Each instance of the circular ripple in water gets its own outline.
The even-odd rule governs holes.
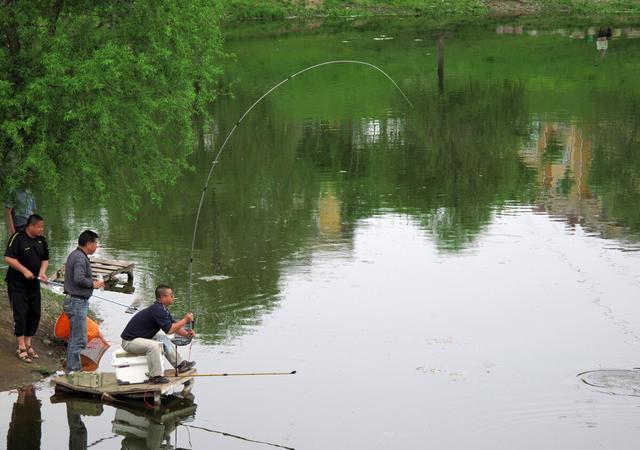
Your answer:
[[[577,375],[585,384],[595,387],[606,393],[617,395],[640,396],[640,370],[597,370],[584,372]]]

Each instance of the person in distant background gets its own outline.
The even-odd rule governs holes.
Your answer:
[[[48,245],[43,235],[44,229],[44,221],[41,216],[34,214],[28,218],[25,230],[14,233],[10,239],[5,252],[4,260],[9,266],[5,280],[8,286],[8,292],[13,314],[14,333],[18,342],[17,356],[24,362],[29,363],[38,358],[39,354],[31,347],[32,337],[36,334],[41,316],[41,304],[40,281],[47,282],[46,271],[48,267],[49,254]]]
[[[26,176],[20,188],[13,190],[6,195],[4,201],[6,223],[9,236],[10,237],[17,231],[24,230],[27,224],[27,220],[31,215],[35,213],[37,207],[35,199],[30,188],[34,173],[32,169],[28,169]]]
[[[605,58],[608,48],[608,42],[612,35],[612,31],[610,27],[605,28],[600,28],[597,34],[596,47],[599,53],[602,60]]]

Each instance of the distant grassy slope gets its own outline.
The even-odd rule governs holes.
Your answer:
[[[389,14],[402,15],[419,15],[436,17],[502,15],[551,15],[566,14],[583,16],[640,14],[640,3],[636,0],[488,0],[317,0],[221,0],[225,7],[226,17],[231,20],[263,19],[272,20],[295,16],[302,17],[327,16],[347,16],[352,15],[365,16]]]

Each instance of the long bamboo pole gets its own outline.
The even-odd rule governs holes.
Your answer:
[[[187,374],[179,375],[178,378],[203,377],[214,377],[237,376],[253,376],[276,375],[291,375],[296,374],[296,370],[289,372],[252,372],[230,373],[222,373],[200,374]]]

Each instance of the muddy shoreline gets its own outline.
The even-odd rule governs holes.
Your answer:
[[[40,358],[30,363],[22,362],[16,355],[17,343],[13,331],[12,313],[9,302],[6,283],[1,283],[0,288],[0,363],[4,369],[4,373],[0,380],[0,392],[41,381],[62,367],[65,354],[65,346],[63,342],[56,340],[53,336],[53,331],[56,320],[62,309],[62,296],[42,288],[42,315],[38,331],[33,340],[33,347],[39,354]]]

